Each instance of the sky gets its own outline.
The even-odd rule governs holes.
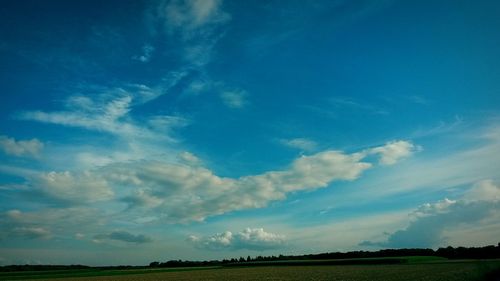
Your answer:
[[[143,265],[173,259],[203,260],[264,255],[297,254],[410,247],[481,246],[500,243],[500,16],[500,1],[361,1],[271,1],[176,0],[168,1],[4,1],[0,6],[0,264],[26,264]]]

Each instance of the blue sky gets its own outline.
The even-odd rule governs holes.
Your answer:
[[[496,1],[267,1],[180,0],[176,1],[4,1],[0,10],[0,264],[24,263],[146,264],[154,260],[199,259],[405,247],[476,246],[499,243],[500,231],[500,113],[500,4]]]

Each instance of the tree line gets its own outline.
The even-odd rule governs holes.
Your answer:
[[[251,257],[251,256],[219,260],[201,261],[195,261],[171,260],[164,262],[153,261],[148,265],[151,267],[183,267],[206,266],[213,266],[242,263],[253,262],[280,261],[294,261],[317,260],[340,259],[378,258],[412,256],[431,256],[442,257],[450,259],[487,259],[500,258],[500,242],[497,246],[492,245],[481,247],[454,247],[450,246],[435,250],[427,248],[423,249],[419,248],[386,249],[375,251],[361,251],[339,252],[333,252],[316,254],[296,255],[261,256]]]
[[[386,249],[375,251],[330,252],[326,253],[298,255],[258,256],[253,257],[249,256],[219,260],[201,261],[177,260],[171,260],[163,262],[155,261],[150,263],[149,266],[128,266],[130,265],[93,267],[82,265],[32,265],[28,264],[22,265],[14,265],[0,266],[0,271],[30,271],[53,270],[58,270],[105,269],[120,269],[145,268],[150,267],[154,268],[169,267],[187,267],[210,266],[233,265],[242,265],[245,263],[250,263],[282,261],[332,260],[369,258],[384,258],[410,256],[431,256],[442,257],[450,259],[487,259],[500,258],[500,242],[497,246],[492,245],[481,247],[454,247],[450,246],[436,250],[415,248],[409,249]]]

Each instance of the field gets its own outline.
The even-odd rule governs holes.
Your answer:
[[[416,280],[428,281],[439,280],[453,280],[462,281],[483,280],[486,273],[500,268],[500,260],[476,261],[460,261],[420,260],[416,257],[413,262],[401,264],[325,265],[273,265],[261,266],[229,267],[161,269],[125,270],[97,270],[93,269],[39,272],[6,272],[0,273],[0,280],[54,280],[58,281],[67,280],[115,280],[119,281],[132,280],[144,281],[165,280],[183,280],[187,281],[198,280],[296,280],[341,280],[346,281],[353,280],[367,281]]]

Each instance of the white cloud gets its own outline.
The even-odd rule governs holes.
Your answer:
[[[183,223],[193,221],[201,221],[208,217],[238,210],[264,207],[273,201],[285,199],[289,193],[326,187],[336,181],[357,179],[362,173],[373,165],[362,161],[367,154],[362,152],[349,154],[338,151],[324,151],[308,156],[302,156],[292,162],[286,169],[235,178],[220,177],[202,165],[201,161],[191,153],[185,152],[180,155],[181,163],[168,163],[161,161],[147,160],[110,163],[88,171],[78,172],[49,172],[30,177],[30,185],[35,189],[52,198],[74,204],[88,203],[119,198],[130,206],[124,212],[131,216],[150,217],[171,223]]]
[[[21,119],[74,127],[81,127],[86,129],[126,136],[151,136],[151,133],[145,129],[128,122],[124,119],[130,110],[130,104],[132,100],[131,96],[124,94],[123,96],[119,96],[103,103],[99,103],[86,98],[70,99],[67,105],[75,107],[70,111],[48,112],[36,111],[22,112],[17,116]],[[82,105],[85,99],[85,106]],[[81,106],[78,108],[75,106]]]
[[[54,198],[67,201],[78,202],[93,202],[97,201],[108,200],[113,197],[114,193],[106,180],[98,174],[86,171],[86,172],[76,174],[67,171],[65,172],[52,172],[41,174],[34,180],[35,187],[40,189],[44,193]]]
[[[346,194],[347,202],[360,202],[367,203],[375,199],[424,190],[428,192],[442,192],[463,185],[471,185],[486,178],[491,178],[499,181],[497,168],[500,164],[500,131],[496,126],[492,127],[477,126],[472,130],[461,131],[448,136],[446,142],[437,142],[415,157],[387,170],[376,176],[369,179],[369,184],[362,182],[353,184],[353,193]],[[323,204],[326,204],[333,199],[325,196]],[[453,139],[453,144],[448,143],[449,139]],[[453,146],[460,142],[460,147]],[[343,201],[336,204],[344,205]]]
[[[303,151],[312,151],[316,149],[317,147],[317,143],[309,139],[305,138],[296,138],[292,139],[284,139],[280,140],[280,143],[286,146],[293,148],[299,149]]]
[[[483,227],[491,222],[489,219],[500,211],[500,188],[494,185],[489,179],[476,184],[462,197],[456,201],[447,199],[433,203],[428,203],[421,206],[414,211],[411,215],[412,219],[406,228],[394,232],[389,235],[386,241],[378,242],[364,241],[360,245],[370,246],[403,248],[418,247],[418,248],[431,247],[446,246],[449,238],[443,234],[453,235],[454,231],[460,232],[460,228],[468,226],[475,227]],[[495,232],[500,233],[500,229],[494,229]]]
[[[359,177],[363,171],[370,168],[372,164],[362,161],[366,154],[362,153],[346,154],[339,151],[325,151],[309,156],[303,156],[293,161],[288,168],[280,171],[270,171],[262,174],[246,176],[238,178],[230,178],[217,176],[210,170],[202,166],[196,157],[189,153],[184,153],[179,156],[185,158],[181,164],[175,164],[156,161],[143,161],[108,165],[95,171],[112,186],[127,187],[131,192],[122,200],[142,216],[153,215],[162,220],[173,223],[195,221],[201,221],[210,216],[218,215],[236,210],[265,207],[269,202],[285,199],[288,193],[327,187],[334,181],[345,180],[353,180]]]
[[[418,218],[418,217],[422,217],[428,215],[433,215],[439,213],[444,213],[448,211],[451,205],[455,204],[458,202],[455,200],[451,200],[447,198],[444,199],[435,203],[426,203],[420,206],[414,211],[412,215]]]
[[[91,209],[87,207],[81,207],[77,208],[73,207],[71,208],[45,208],[40,210],[28,211],[22,211],[15,209],[0,213],[0,221],[2,221],[0,229],[0,240],[2,237],[16,237],[26,239],[47,239],[64,236],[71,237],[83,229],[86,231],[91,231],[105,224],[106,216],[104,212]]]
[[[103,216],[98,216],[99,213],[95,210],[87,207],[73,207],[71,208],[46,208],[42,210],[32,211],[22,211],[15,209],[10,210],[0,214],[3,221],[10,225],[35,227],[52,228],[54,224],[60,224],[69,227],[76,227],[82,225],[86,225],[92,222],[98,224],[103,224]]]
[[[41,227],[16,227],[12,229],[12,235],[16,236],[17,237],[21,237],[29,239],[48,239],[52,236],[51,232]]]
[[[185,70],[181,69],[176,71],[171,71],[168,73],[161,79],[161,83],[154,87],[150,87],[146,85],[142,84],[129,84],[123,87],[126,92],[131,94],[134,98],[135,104],[143,104],[153,100],[167,93],[170,89],[178,84],[181,80],[187,76],[189,72]]]
[[[181,162],[187,165],[197,165],[201,164],[201,160],[193,154],[189,152],[185,151],[179,154],[179,158]]]
[[[386,143],[384,146],[374,148],[369,151],[369,153],[376,154],[380,154],[380,163],[384,165],[393,165],[401,159],[410,156],[414,151],[419,148],[407,141],[399,141],[394,141]]]
[[[500,186],[495,185],[492,180],[483,180],[473,185],[473,187],[464,195],[464,199],[470,201],[500,201]]]
[[[163,115],[155,115],[157,116],[152,116],[148,121],[148,123],[152,129],[156,130],[155,131],[167,133],[171,133],[173,129],[187,126],[190,122],[185,118],[177,116]]]
[[[153,241],[150,237],[142,234],[136,235],[130,233],[126,231],[113,231],[113,232],[106,234],[101,234],[94,236],[94,242],[99,243],[103,240],[113,240],[130,243],[141,244],[145,243],[149,243]]]
[[[36,158],[40,156],[40,153],[44,146],[44,144],[37,139],[25,140],[16,140],[7,136],[0,136],[0,147],[6,154],[10,155],[28,157],[32,157]]]
[[[235,178],[220,177],[202,165],[201,161],[191,153],[185,152],[178,156],[183,160],[176,164],[150,160],[118,162],[96,167],[92,170],[80,172],[65,171],[44,173],[31,176],[29,185],[49,197],[74,204],[90,203],[119,198],[130,207],[123,212],[131,216],[150,217],[171,223],[183,223],[193,221],[201,221],[206,218],[237,210],[266,207],[272,201],[285,199],[289,193],[326,187],[336,181],[357,179],[362,173],[373,165],[362,161],[366,154],[362,153],[347,154],[339,151],[324,151],[308,156],[302,156],[292,162],[288,168],[281,170]]]
[[[212,86],[212,82],[208,80],[193,80],[189,85],[186,91],[191,94],[196,95],[208,89]]]
[[[234,234],[232,232],[228,231],[222,233],[218,233],[212,236],[204,237],[190,236],[189,241],[199,248],[213,250],[221,250],[228,249],[232,250],[243,249],[256,250],[260,251],[265,250],[281,248],[286,245],[286,240],[284,235],[265,232],[263,228],[247,228],[242,231]]]
[[[246,91],[242,90],[234,90],[230,91],[223,91],[220,95],[221,98],[224,104],[229,107],[235,109],[244,107],[247,103],[248,103],[247,98],[248,95]]]
[[[330,182],[338,180],[352,180],[358,177],[362,171],[372,166],[368,163],[360,162],[361,158],[357,155],[348,155],[334,151],[327,151],[310,156],[304,156],[294,161],[289,169],[281,171],[272,171],[259,175],[242,177],[237,179],[219,177],[204,167],[162,163],[158,162],[142,162],[135,164],[129,164],[113,165],[101,171],[110,181],[114,181],[116,185],[145,186],[150,189],[140,188],[142,192],[130,195],[126,201],[130,204],[137,203],[137,207],[157,205],[153,212],[171,222],[202,220],[208,217],[236,210],[265,207],[270,201],[286,199],[286,193],[304,190],[310,190],[327,186]]]
[[[163,199],[158,197],[151,194],[152,193],[151,189],[142,188],[138,188],[133,194],[133,195],[125,197],[123,201],[127,203],[132,207],[136,207],[155,208],[161,205],[164,201]]]
[[[363,154],[345,154],[339,151],[324,151],[310,156],[302,156],[294,161],[288,170],[280,171],[273,171],[265,173],[261,175],[246,177],[242,179],[253,182],[257,182],[267,187],[272,186],[281,191],[288,192],[309,189],[315,189],[321,187],[325,187],[333,181],[340,180],[353,180],[360,176],[361,173],[372,166],[370,163],[362,162]]]
[[[92,99],[86,96],[80,95],[72,96],[67,99],[64,104],[67,110],[51,112],[35,111],[19,112],[16,117],[25,120],[30,120],[67,126],[84,128],[90,130],[109,133],[123,138],[134,139],[141,138],[168,141],[175,141],[170,135],[172,127],[186,126],[187,120],[181,117],[175,116],[152,116],[149,121],[145,125],[132,119],[129,113],[135,105],[139,105],[152,100],[160,96],[170,87],[174,86],[185,74],[181,73],[174,73],[167,77],[165,85],[156,90],[154,90],[144,85],[129,85],[124,88],[101,89],[98,95]]]
[[[247,228],[246,229],[236,234],[237,242],[236,246],[240,248],[255,249],[259,249],[261,250],[266,249],[279,248],[285,246],[285,237],[284,235],[265,232],[263,228],[257,228],[253,229]]]
[[[55,199],[80,204],[118,198],[130,206],[124,211],[140,217],[152,217],[172,223],[201,221],[206,218],[237,210],[266,207],[272,201],[285,199],[289,193],[326,187],[336,181],[357,179],[364,171],[372,167],[371,163],[362,161],[369,154],[365,151],[349,154],[338,151],[328,150],[308,156],[303,156],[293,161],[290,166],[284,169],[236,178],[221,177],[202,165],[198,158],[189,152],[185,152],[179,155],[180,163],[168,163],[163,160],[164,156],[154,158],[146,157],[139,152],[136,158],[101,154],[94,162],[90,153],[79,156],[96,167],[88,171],[59,171],[44,173],[30,178],[32,187]],[[151,116],[144,124],[134,121],[130,113],[134,105],[145,103],[159,96],[161,91],[154,90],[144,85],[129,85],[124,88],[105,89],[101,94],[91,98],[79,95],[70,98],[65,102],[66,110],[57,112],[23,112],[21,118],[111,133],[123,138],[128,145],[139,150],[145,146],[144,138],[152,139],[160,143],[165,140],[173,143],[170,133],[172,128],[186,125],[187,121],[181,117],[171,116]],[[371,149],[370,153],[381,154],[382,163],[394,163],[401,158],[410,155],[408,151],[415,147],[411,143],[403,141],[389,143],[385,146]],[[246,92],[241,90],[226,92],[227,106],[240,107],[245,104]],[[174,86],[184,74],[173,75],[166,83]],[[156,153],[160,155],[166,151],[162,146]],[[298,145],[301,141],[294,141],[294,145]],[[306,145],[302,139],[302,146]]]

